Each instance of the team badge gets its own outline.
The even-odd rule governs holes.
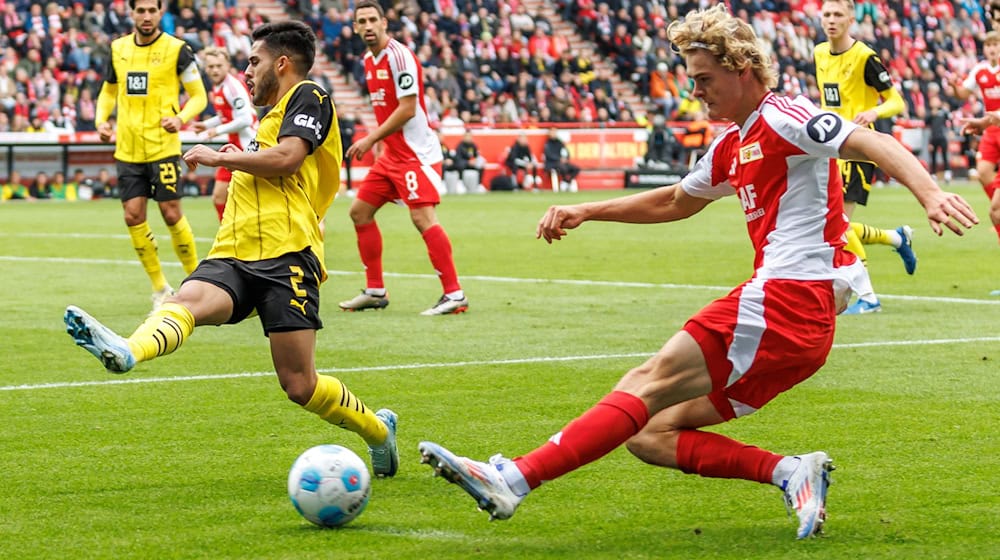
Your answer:
[[[759,142],[755,142],[749,145],[741,147],[739,154],[740,164],[746,164],[763,158],[763,153],[761,148]]]
[[[387,70],[385,69],[377,69],[376,71],[376,75],[377,79],[381,80],[385,80],[389,79],[389,74]]]

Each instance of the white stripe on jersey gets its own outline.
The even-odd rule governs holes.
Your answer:
[[[404,45],[391,38],[385,49],[388,53],[391,70],[397,93],[400,88],[398,77],[403,72],[409,73],[417,82],[416,87],[417,102],[414,116],[406,122],[402,128],[394,134],[400,134],[406,145],[423,165],[434,165],[444,160],[439,140],[430,127],[429,120],[425,107],[423,83],[419,83],[422,74],[419,70],[419,62],[414,54]],[[387,154],[390,158],[393,154]]]
[[[802,96],[791,99],[768,94],[742,127],[731,126],[719,136],[693,171],[682,182],[682,186],[689,195],[712,199],[733,194],[740,194],[751,240],[755,249],[756,276],[760,278],[809,279],[837,279],[843,275],[834,268],[834,236],[846,227],[846,216],[833,210],[840,207],[839,174],[832,162],[846,138],[857,126],[819,108]]]

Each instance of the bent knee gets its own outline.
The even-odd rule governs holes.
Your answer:
[[[666,432],[661,431],[655,432],[643,431],[629,439],[624,446],[634,456],[645,463],[656,466],[676,468],[676,440],[678,432],[674,429]]]
[[[305,379],[298,379],[306,376],[295,376],[293,380],[281,383],[282,388],[285,392],[289,400],[301,406],[304,406],[311,400],[315,387],[305,383]]]

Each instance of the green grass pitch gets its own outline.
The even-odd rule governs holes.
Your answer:
[[[785,454],[825,449],[836,461],[825,537],[798,543],[776,488],[743,481],[705,479],[643,465],[622,449],[532,493],[510,521],[489,523],[466,495],[420,466],[416,443],[427,438],[480,460],[500,451],[511,457],[535,448],[606,393],[623,373],[655,351],[692,313],[751,274],[751,252],[738,200],[722,200],[684,223],[644,226],[589,222],[552,247],[534,238],[535,223],[550,204],[622,196],[622,192],[503,194],[446,198],[439,208],[471,306],[467,315],[419,317],[441,295],[422,242],[402,208],[389,206],[380,213],[391,304],[384,312],[341,313],[335,304],[364,286],[346,199],[337,199],[328,216],[327,264],[332,276],[322,289],[324,328],[318,335],[317,364],[321,371],[340,378],[371,407],[391,407],[400,414],[401,471],[395,479],[374,481],[371,503],[361,517],[341,530],[318,530],[297,515],[285,493],[287,471],[299,453],[320,442],[345,444],[367,459],[360,437],[328,426],[286,400],[273,375],[266,342],[256,321],[218,328],[199,328],[180,351],[121,376],[109,375],[65,334],[61,318],[66,304],[78,305],[127,335],[149,311],[149,286],[129,244],[118,202],[4,204],[0,216],[0,558],[168,558],[245,559],[608,558],[996,558],[1000,551],[1000,437],[1000,296],[1000,246],[987,218],[987,202],[977,185],[955,184],[986,222],[964,236],[934,237],[918,204],[902,188],[879,188],[855,218],[884,227],[912,224],[920,267],[911,278],[889,247],[869,247],[869,269],[885,310],[877,315],[839,318],[836,346],[821,372],[750,417],[717,428],[721,433]],[[208,198],[183,201],[204,256],[217,223]],[[150,216],[168,277],[175,286],[183,279],[161,220],[151,205]]]

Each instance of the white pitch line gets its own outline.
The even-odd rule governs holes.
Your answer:
[[[491,360],[476,360],[452,362],[422,363],[341,368],[326,368],[318,369],[318,373],[345,373],[454,368],[477,366],[489,366],[586,361],[609,360],[627,358],[647,358],[653,354],[644,352],[642,353],[626,353],[546,357],[518,358]],[[275,372],[267,371],[168,377],[122,377],[93,381],[61,382],[0,386],[0,391],[18,391],[80,387],[213,380],[266,377],[273,376]],[[834,349],[901,346],[918,346],[973,343],[978,342],[1000,342],[1000,337],[974,337],[966,338],[901,341],[881,341],[835,344]]]
[[[14,233],[0,232],[0,235],[11,237],[34,238],[64,238],[87,239],[115,239],[128,240],[132,237],[128,234],[110,233],[62,233],[40,232],[22,232]],[[210,243],[214,242],[214,238],[195,237],[195,241],[201,243]],[[171,235],[155,235],[156,238],[162,240],[171,240]]]
[[[709,291],[729,291],[733,286],[722,286],[664,283],[609,281],[573,279],[522,278],[479,275],[462,275],[463,279],[487,282],[574,285],[635,288],[702,290]],[[91,259],[60,257],[36,257],[0,255],[0,262],[49,262],[65,264],[140,266],[137,260],[103,259]],[[979,299],[931,296],[897,295],[880,293],[879,298],[914,301],[985,305],[1000,305],[1000,299]],[[436,275],[426,274],[385,272],[384,276],[396,278],[427,279],[437,279]],[[361,275],[364,271],[348,271],[328,270],[329,276],[348,276]],[[181,263],[166,261],[161,264],[167,267],[180,267]]]

